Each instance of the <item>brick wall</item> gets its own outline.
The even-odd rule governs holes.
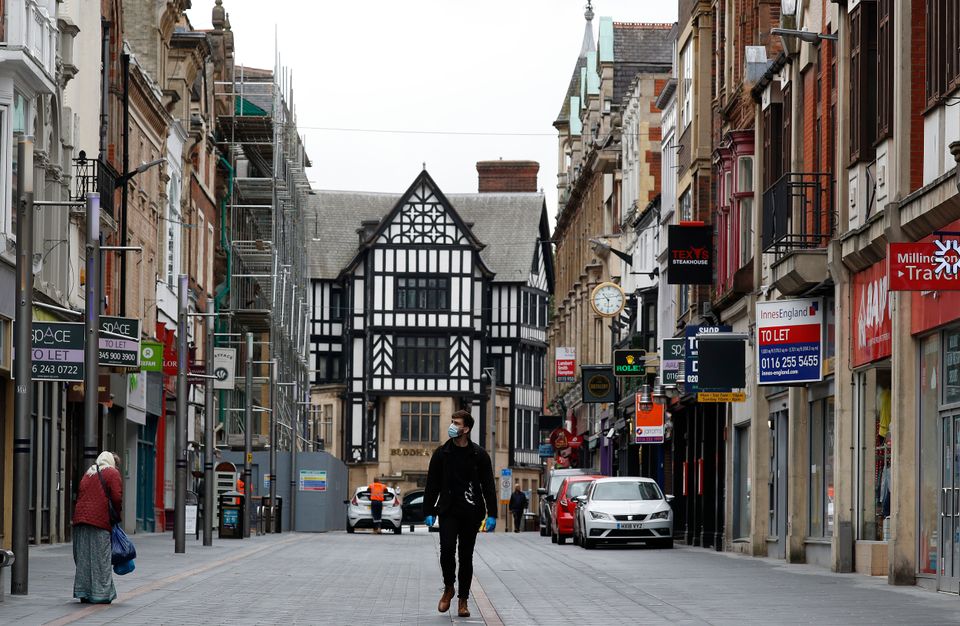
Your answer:
[[[911,89],[910,144],[910,190],[913,191],[923,186],[923,170],[924,142],[923,133],[924,117],[923,113],[926,107],[926,49],[926,8],[923,0],[914,0],[912,4],[911,37]]]
[[[496,161],[481,161],[476,164],[479,180],[478,189],[479,193],[512,192],[534,192],[538,190],[537,179],[539,164],[534,161],[510,161],[498,160]]]

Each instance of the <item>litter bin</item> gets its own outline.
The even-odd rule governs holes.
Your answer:
[[[219,500],[219,529],[218,534],[219,538],[243,538],[243,529],[242,520],[245,513],[244,508],[244,495],[235,491],[228,491],[221,494]]]
[[[7,585],[4,574],[6,569],[10,567],[14,563],[15,559],[14,553],[12,551],[4,549],[0,549],[0,602],[4,602],[4,591]]]

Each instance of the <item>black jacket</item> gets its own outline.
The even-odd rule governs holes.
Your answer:
[[[525,509],[528,503],[526,496],[523,492],[514,491],[511,496],[509,506],[510,511],[521,511]]]
[[[449,508],[451,500],[450,492],[452,487],[451,474],[453,470],[449,452],[455,444],[453,438],[449,440],[435,450],[430,461],[424,496],[423,507],[424,515],[443,515]],[[475,493],[483,494],[484,506],[477,505],[476,517],[478,522],[486,516],[497,518],[497,504],[491,460],[487,452],[477,444],[471,441],[469,445],[474,463],[472,480]]]

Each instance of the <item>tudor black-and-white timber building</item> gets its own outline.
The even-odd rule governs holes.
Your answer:
[[[539,470],[537,418],[542,410],[549,300],[553,285],[553,268],[544,195],[536,192],[537,163],[526,161],[494,161],[478,163],[482,193],[445,195],[424,169],[404,194],[317,191],[311,196],[316,218],[308,248],[312,288],[311,357],[314,416],[312,429],[330,452],[344,459],[351,467],[351,485],[364,484],[376,476],[407,490],[424,484],[430,454],[445,438],[451,412],[464,407],[475,417],[474,440],[489,449],[492,445],[489,410],[490,386],[483,368],[495,367],[497,382],[497,469],[510,466],[525,488],[535,488]]]

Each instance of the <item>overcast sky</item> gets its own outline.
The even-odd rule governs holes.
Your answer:
[[[224,0],[234,34],[237,62],[253,66],[273,68],[275,49],[292,74],[298,121],[313,167],[307,172],[315,189],[403,192],[424,164],[445,193],[474,192],[477,188],[476,161],[491,159],[530,159],[541,163],[539,184],[545,191],[551,219],[556,211],[556,132],[551,125],[561,106],[583,37],[585,0],[346,0],[272,0],[266,3],[243,0]],[[675,22],[678,4],[671,0],[595,0],[594,38],[601,15],[617,21]],[[194,0],[188,15],[194,28],[209,29],[214,0]]]

